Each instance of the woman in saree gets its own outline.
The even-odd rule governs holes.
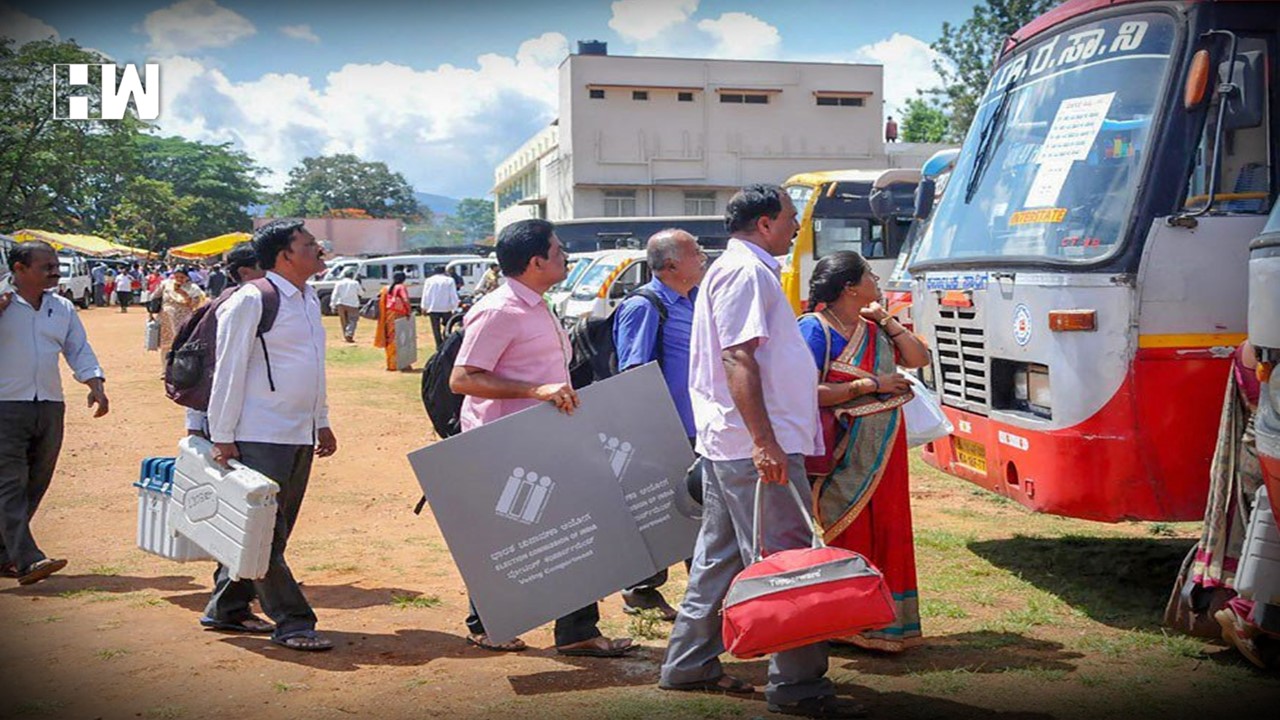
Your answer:
[[[878,278],[861,255],[846,250],[823,257],[815,266],[810,286],[810,313],[799,318],[800,327],[820,371],[819,400],[825,427],[834,427],[834,433],[823,432],[833,459],[833,470],[820,476],[813,475],[814,511],[828,544],[860,553],[883,572],[898,611],[894,625],[844,639],[847,643],[866,649],[898,653],[920,642],[921,635],[908,482],[908,454],[902,406],[912,398],[910,383],[896,368],[919,368],[929,361],[924,343],[894,320],[881,305]]]
[[[374,346],[383,348],[386,356],[386,371],[413,371],[412,365],[416,360],[416,331],[409,295],[405,285],[406,275],[402,272],[395,272],[391,286],[382,288],[379,295],[378,304],[379,313],[374,339]]]
[[[1200,540],[1188,555],[1165,610],[1165,624],[1197,636],[1228,641],[1256,666],[1266,667],[1280,651],[1280,642],[1262,632],[1252,620],[1255,604],[1236,595],[1235,582],[1251,511],[1263,478],[1257,454],[1252,421],[1259,400],[1260,384],[1256,374],[1257,360],[1251,345],[1245,341],[1232,355],[1215,450],[1210,470],[1210,485]]]
[[[191,317],[194,312],[205,300],[205,295],[195,283],[191,281],[189,272],[186,268],[174,271],[171,277],[160,284],[158,291],[161,295],[160,328],[160,356],[163,363],[178,330]]]

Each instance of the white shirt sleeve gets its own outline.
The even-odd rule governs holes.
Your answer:
[[[251,286],[235,294],[217,309],[217,340],[216,363],[208,410],[209,439],[215,443],[235,443],[238,425],[243,407],[249,361],[253,343],[257,340],[257,327],[262,314],[261,292]]]
[[[85,329],[77,313],[72,308],[67,336],[62,348],[64,356],[76,380],[82,383],[94,378],[103,378],[104,374],[94,352],[88,343]],[[54,302],[53,298],[45,298],[45,302]]]
[[[207,413],[191,408],[187,408],[185,412],[185,429],[189,431],[198,431],[208,434],[207,419]]]

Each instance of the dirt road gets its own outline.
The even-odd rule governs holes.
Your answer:
[[[142,350],[143,313],[93,309],[81,314],[109,378],[112,414],[94,421],[83,407],[83,393],[64,371],[70,398],[66,440],[57,476],[34,527],[46,553],[72,561],[63,574],[28,588],[0,580],[0,620],[5,628],[0,656],[0,717],[135,718],[352,718],[481,717],[722,718],[767,716],[764,701],[665,693],[655,687],[667,626],[631,622],[615,595],[602,604],[606,634],[650,634],[636,658],[618,661],[557,658],[548,627],[524,636],[534,649],[519,655],[490,655],[464,645],[465,590],[429,511],[417,518],[409,511],[420,493],[404,455],[431,440],[418,397],[418,374],[387,373],[368,341],[372,323],[361,323],[358,346],[345,346],[330,317],[329,379],[331,414],[340,445],[337,456],[317,463],[288,556],[327,633],[339,647],[319,655],[291,652],[255,638],[206,633],[195,623],[211,588],[209,563],[175,564],[143,553],[135,548],[137,462],[144,456],[171,455],[182,428],[181,410],[162,395],[159,356]],[[926,646],[894,658],[840,650],[832,656],[831,675],[843,690],[870,704],[875,717],[1192,717],[1202,713],[1271,716],[1280,696],[1277,677],[1256,672],[1230,651],[1160,631],[1157,620],[1179,561],[1191,542],[1194,526],[1149,524],[1110,526],[1029,515],[1016,506],[917,466],[913,478]],[[763,686],[764,662],[738,663],[735,670]],[[668,596],[678,600],[685,574],[674,568]]]

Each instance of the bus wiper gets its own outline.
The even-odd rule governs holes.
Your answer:
[[[974,196],[987,168],[990,153],[994,146],[994,137],[996,129],[1002,121],[1017,80],[1017,73],[1014,73],[1010,80],[1003,89],[998,105],[984,125],[979,137],[979,142],[970,176],[966,185],[965,204],[969,204]]]

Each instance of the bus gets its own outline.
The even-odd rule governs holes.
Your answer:
[[[580,218],[555,221],[556,233],[567,253],[574,254],[615,249],[644,249],[649,237],[660,230],[677,227],[697,237],[700,245],[709,249],[724,248],[729,236],[725,226],[723,216],[659,216],[654,217],[624,217]]]
[[[1230,353],[1245,338],[1248,244],[1262,229],[1276,196],[1279,110],[1275,69],[1280,38],[1280,1],[1165,2],[1070,0],[1014,32],[1001,49],[945,193],[910,265],[915,329],[932,347],[931,380],[956,432],[924,447],[931,465],[1013,499],[1034,511],[1093,520],[1190,520],[1202,517]]]
[[[1248,337],[1258,356],[1261,370],[1258,377],[1262,382],[1257,413],[1254,421],[1257,452],[1275,517],[1280,519],[1280,375],[1274,371],[1280,360],[1280,203],[1273,206],[1269,220],[1262,232],[1250,245],[1249,280]]]
[[[849,170],[801,173],[790,178],[782,185],[797,209],[800,227],[783,269],[781,277],[782,288],[796,313],[807,311],[809,284],[815,262],[827,254],[842,250],[854,250],[869,260],[874,272],[883,277],[888,277],[906,238],[913,216],[915,188],[920,179],[920,171],[911,169]]]
[[[890,275],[882,284],[886,310],[908,329],[913,327],[910,315],[911,299],[911,277],[907,268],[919,239],[932,216],[933,209],[944,193],[959,153],[958,147],[938,151],[926,161],[921,170],[921,179],[917,187],[916,206],[908,233]],[[926,192],[930,197],[921,197]]]

